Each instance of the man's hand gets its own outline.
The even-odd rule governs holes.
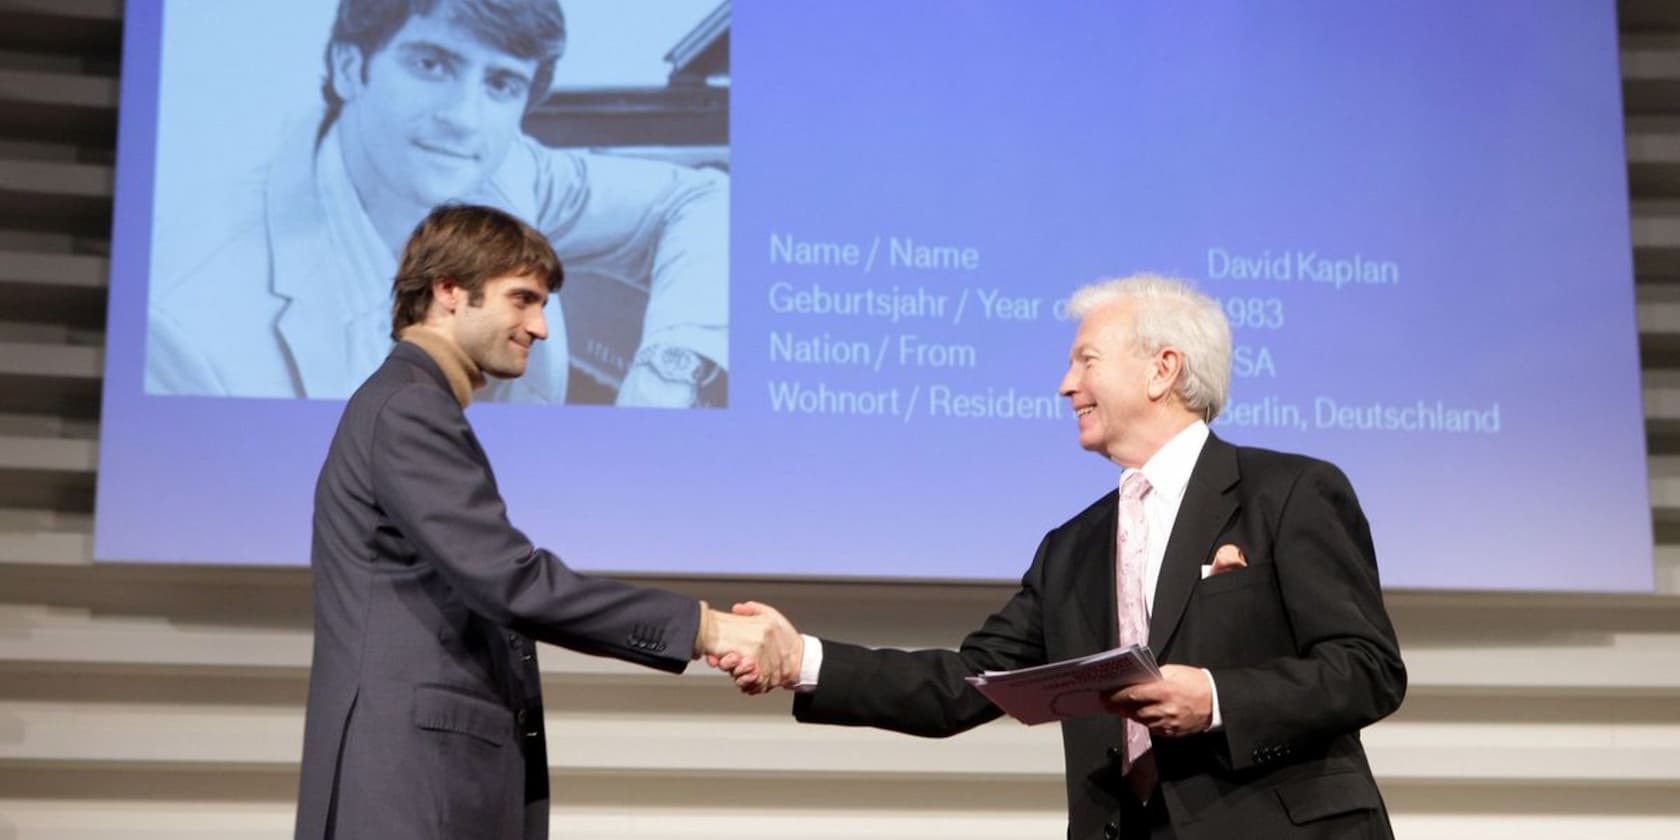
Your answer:
[[[803,659],[804,639],[789,621],[773,607],[757,602],[736,603],[732,608],[734,615],[769,622],[773,626],[769,643],[777,648],[776,655],[781,667],[780,671],[767,673],[762,658],[756,661],[736,653],[707,657],[708,663],[714,667],[729,672],[742,692],[749,694],[763,693],[777,687],[791,688],[798,682]]]
[[[1179,665],[1162,665],[1160,680],[1128,687],[1104,698],[1104,705],[1112,712],[1142,723],[1156,737],[1179,737],[1204,732],[1212,725],[1212,695],[1209,678],[1201,669]]]
[[[721,612],[702,605],[702,617],[695,651],[715,666],[727,658],[738,686],[746,693],[760,693],[771,690],[785,677],[784,653],[787,647],[778,637],[779,629],[770,618]],[[797,663],[793,674],[797,678]]]

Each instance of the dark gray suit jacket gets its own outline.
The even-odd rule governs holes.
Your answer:
[[[1149,642],[1159,661],[1209,668],[1216,681],[1223,731],[1155,742],[1163,799],[1177,837],[1189,840],[1241,837],[1378,838],[1391,836],[1385,809],[1360,744],[1359,730],[1398,708],[1407,681],[1393,629],[1384,608],[1369,528],[1346,477],[1331,464],[1301,456],[1233,446],[1210,435],[1192,474],[1164,554],[1151,617]],[[826,640],[817,690],[795,698],[794,713],[801,721],[874,726],[926,736],[948,736],[996,718],[1001,712],[962,679],[978,671],[1014,669],[1094,653],[1115,646],[1115,553],[1117,492],[1110,493],[1045,537],[1019,591],[955,652],[872,650]],[[1062,723],[1070,839],[1117,837],[1126,785],[1119,772],[1121,718],[1101,716]],[[1248,567],[1203,579],[1199,570],[1227,542],[1243,548]]]
[[[316,487],[313,545],[315,629],[296,830],[298,840],[330,838],[541,838],[547,835],[547,768],[535,639],[678,673],[687,666],[697,630],[700,606],[691,598],[577,574],[510,525],[486,457],[436,363],[418,346],[400,341],[382,366],[349,398]]]

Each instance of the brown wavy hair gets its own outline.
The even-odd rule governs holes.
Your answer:
[[[435,208],[422,220],[406,243],[393,287],[392,336],[395,340],[404,328],[424,320],[433,300],[432,285],[436,280],[447,278],[468,292],[468,305],[482,305],[484,284],[491,278],[513,275],[535,275],[551,294],[560,290],[563,280],[563,267],[551,244],[540,232],[504,211],[479,205],[447,204]]]
[[[341,0],[324,55],[325,67],[321,91],[327,107],[317,131],[317,142],[339,116],[344,103],[334,88],[333,47],[342,44],[356,47],[362,55],[362,82],[366,82],[368,61],[413,17],[429,15],[444,6],[451,22],[461,25],[484,42],[518,58],[539,62],[530,88],[527,109],[547,95],[553,79],[554,67],[566,48],[566,26],[559,0]]]

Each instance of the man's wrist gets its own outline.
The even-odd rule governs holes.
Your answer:
[[[716,620],[711,609],[705,600],[698,601],[699,615],[691,659],[698,659],[708,651],[716,636]]]
[[[728,372],[713,359],[691,348],[673,344],[650,343],[638,349],[620,385],[618,404],[651,407],[720,407],[727,403]]]
[[[1210,710],[1209,725],[1205,731],[1219,731],[1223,729],[1223,723],[1219,703],[1216,682],[1212,673],[1209,669],[1203,668],[1201,670],[1208,682],[1210,694]]]
[[[823,656],[821,640],[816,637],[806,634],[801,634],[802,647],[800,653],[800,666],[797,676],[797,682],[792,686],[793,690],[800,692],[814,691],[817,687]]]
[[[663,379],[672,382],[703,388],[716,379],[721,370],[714,361],[689,348],[673,345],[651,344],[640,347],[633,361],[634,365],[646,366]]]

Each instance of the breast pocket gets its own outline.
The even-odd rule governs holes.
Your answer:
[[[1224,572],[1201,579],[1197,584],[1195,592],[1198,596],[1205,597],[1242,590],[1258,586],[1271,586],[1275,580],[1275,567],[1269,563],[1262,565],[1252,565]]]
[[[1269,563],[1244,567],[1199,580],[1192,592],[1190,603],[1173,643],[1183,661],[1209,668],[1245,666],[1293,651],[1289,627],[1278,592],[1275,566]]]

